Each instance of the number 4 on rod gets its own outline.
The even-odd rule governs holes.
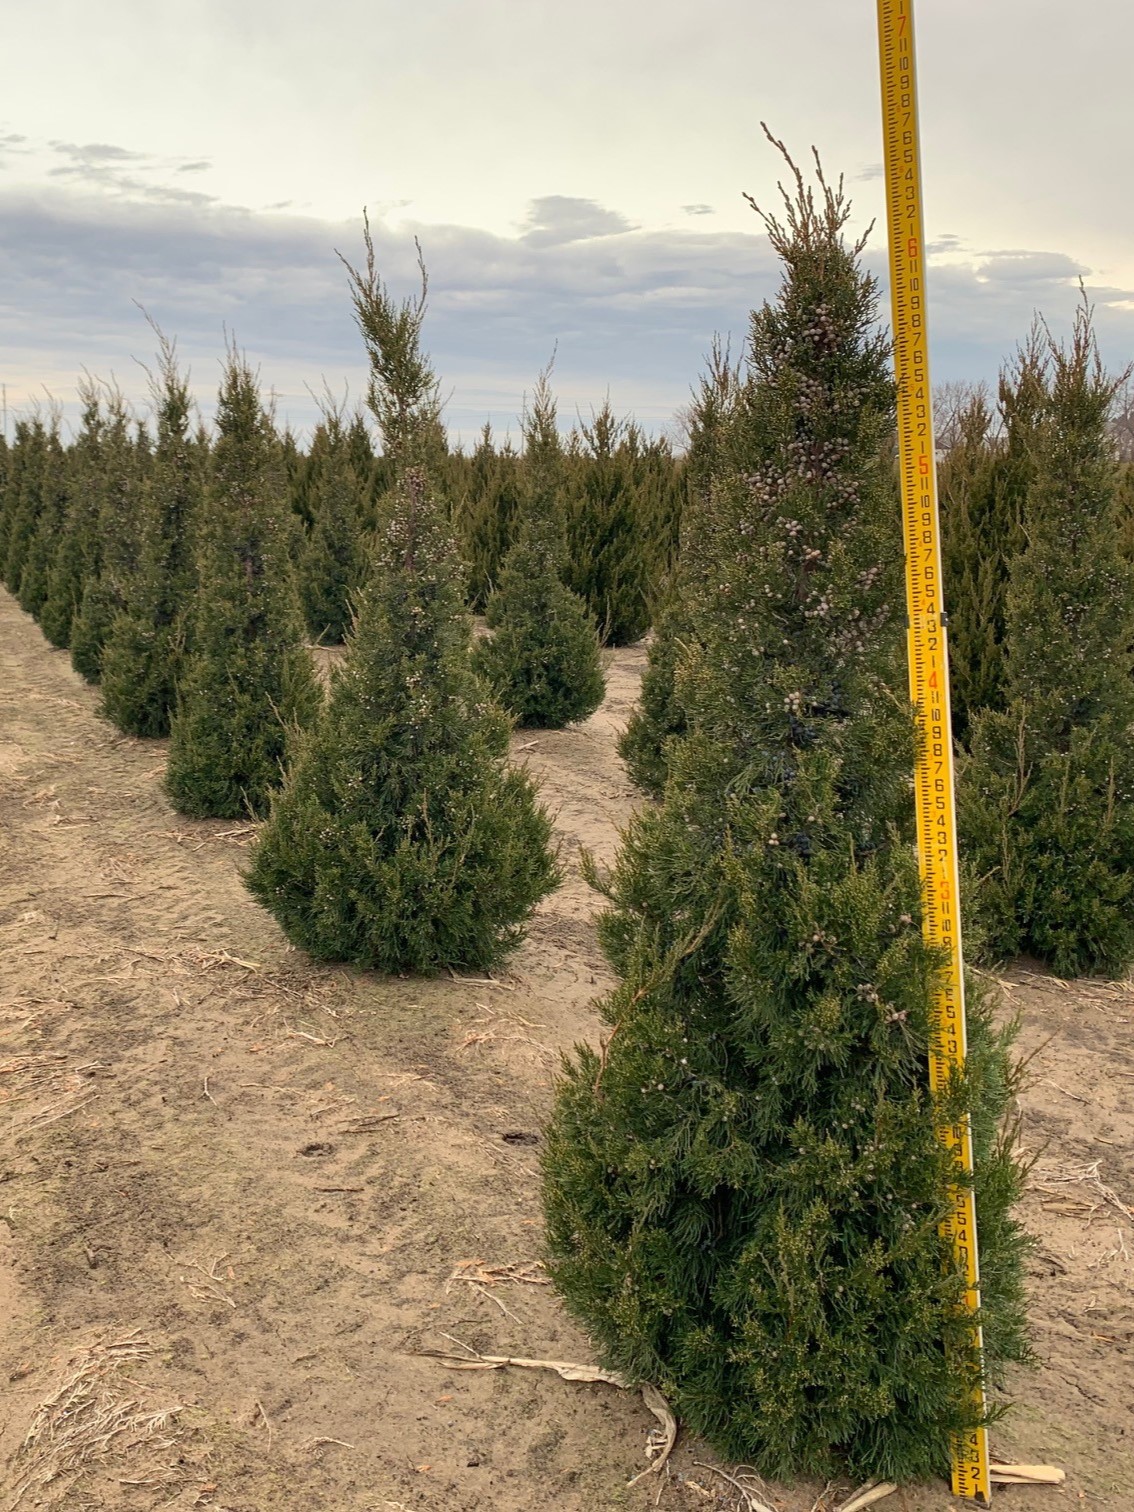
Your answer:
[[[936,988],[931,1017],[930,1085],[935,1094],[948,1086],[952,1073],[965,1065],[966,1033],[948,672],[928,348],[926,278],[913,25],[913,0],[878,0],[878,13],[895,365],[898,393],[898,431],[906,562],[910,687],[920,735],[915,781],[918,845],[924,900],[923,928],[928,943],[945,953],[947,963]],[[977,1318],[980,1303],[971,1128],[966,1114],[962,1122],[939,1128],[939,1138],[953,1156],[957,1180],[950,1190],[950,1211],[941,1228],[966,1279],[965,1307],[972,1315],[971,1356],[983,1367],[983,1343]],[[953,1494],[989,1504],[991,1484],[987,1429],[978,1426],[954,1439],[952,1472]],[[974,1418],[985,1415],[984,1387],[979,1377],[972,1386]]]

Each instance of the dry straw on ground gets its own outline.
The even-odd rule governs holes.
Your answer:
[[[99,1094],[91,1085],[91,1081],[103,1067],[99,1061],[72,1065],[65,1054],[49,1053],[18,1055],[0,1063],[0,1110],[13,1109],[11,1126],[17,1132],[46,1126],[72,1114],[95,1100]]]
[[[83,1476],[112,1460],[122,1460],[144,1449],[149,1454],[171,1449],[180,1435],[177,1420],[184,1403],[156,1406],[146,1400],[146,1389],[125,1372],[153,1358],[155,1347],[135,1331],[122,1339],[95,1343],[80,1349],[71,1357],[63,1380],[39,1406],[13,1461],[7,1512],[14,1512],[30,1493],[48,1491],[49,1500],[37,1499],[38,1505],[74,1506],[73,1495]]]

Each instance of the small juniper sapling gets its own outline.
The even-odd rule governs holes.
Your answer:
[[[420,339],[426,291],[423,267],[421,299],[396,302],[378,272],[367,226],[365,271],[348,268],[355,310],[371,362],[370,398],[397,481],[383,503],[375,550],[324,719],[298,752],[254,852],[246,883],[293,941],[314,955],[387,971],[430,971],[458,965],[488,969],[517,944],[533,907],[558,881],[548,818],[537,803],[529,775],[507,764],[509,720],[488,700],[469,663],[470,621],[463,605],[457,557],[427,469],[440,458],[438,385]]]
[[[531,412],[525,416],[525,440],[519,532],[505,562],[499,586],[488,602],[487,619],[492,632],[476,645],[473,664],[505,708],[525,727],[558,728],[586,718],[599,707],[606,687],[595,623],[584,602],[562,582],[565,545],[563,522],[564,458],[556,427],[555,406],[546,371],[539,379]]]
[[[197,594],[190,634],[190,651],[180,679],[172,723],[166,788],[177,810],[191,816],[237,818],[266,814],[270,792],[280,781],[289,740],[316,717],[320,694],[306,640],[289,556],[292,524],[277,437],[247,361],[233,349],[228,352],[216,415],[217,438],[197,528]]]
[[[315,956],[390,972],[431,972],[447,967],[491,968],[518,943],[534,906],[557,882],[549,825],[527,773],[507,765],[508,721],[469,670],[469,622],[461,599],[458,562],[423,473],[411,465],[387,504],[386,517],[341,666],[335,670],[327,713],[299,752],[255,849],[246,884],[281,925],[290,940]]]

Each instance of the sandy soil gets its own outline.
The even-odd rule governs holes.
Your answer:
[[[460,1512],[739,1507],[738,1493],[699,1444],[682,1441],[666,1476],[629,1487],[656,1423],[638,1395],[521,1370],[461,1373],[418,1351],[434,1349],[587,1361],[591,1352],[539,1276],[538,1138],[560,1049],[599,1033],[590,1002],[608,981],[592,930],[594,900],[576,873],[581,845],[608,857],[635,800],[612,743],[632,704],[644,658],[637,648],[613,656],[607,704],[586,726],[564,733],[516,736],[557,814],[570,880],[546,905],[502,982],[396,980],[310,967],[239,883],[249,829],[177,817],[161,794],[164,745],[121,738],[95,715],[97,697],[0,591],[0,1319],[0,1480],[9,1505],[74,1509],[211,1507],[232,1512],[387,1512],[423,1508]],[[1000,1457],[1065,1465],[1065,1489],[1003,1491],[997,1504],[1023,1512],[1081,1503],[1114,1510],[1134,1507],[1134,1222],[1134,996],[1126,986],[1065,984],[1016,968],[1006,984],[1033,1059],[1021,1116],[1037,1166],[1026,1217],[1041,1241],[1030,1271],[1039,1371],[1013,1384],[1019,1401],[994,1440]],[[841,1488],[797,1485],[767,1491],[780,1512],[833,1508]],[[907,1489],[883,1506],[929,1512],[955,1505],[943,1484]]]

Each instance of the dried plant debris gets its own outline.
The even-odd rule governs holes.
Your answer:
[[[474,1285],[490,1286],[511,1282],[545,1286],[551,1284],[541,1260],[522,1263],[488,1264],[481,1258],[473,1258],[458,1262],[446,1284],[446,1291],[450,1290],[454,1283],[462,1282]]]
[[[107,1069],[99,1062],[72,1064],[62,1053],[47,1053],[17,1055],[0,1062],[0,1113],[10,1112],[10,1127],[17,1132],[43,1127],[70,1115],[94,1101],[99,1095],[92,1082],[99,1072]]]
[[[568,1382],[605,1383],[623,1390],[633,1389],[632,1384],[624,1377],[596,1366],[571,1362],[517,1357],[484,1355],[449,1334],[444,1336],[466,1353],[461,1355],[428,1349],[414,1351],[421,1356],[442,1360],[452,1368],[470,1370],[495,1370],[507,1367],[552,1371]],[[651,1462],[645,1470],[628,1482],[631,1487],[646,1476],[660,1473],[666,1466],[677,1440],[678,1424],[666,1401],[655,1387],[647,1383],[640,1387],[644,1403],[661,1425],[660,1430],[653,1430],[648,1441],[646,1453]]]
[[[126,1372],[154,1358],[155,1346],[136,1331],[122,1339],[99,1342],[79,1349],[69,1361],[66,1374],[54,1391],[40,1404],[10,1467],[8,1512],[14,1512],[31,1493],[36,1493],[35,1506],[73,1506],[77,1487],[85,1476],[113,1461],[122,1461],[143,1451],[149,1456],[172,1449],[181,1434],[177,1421],[186,1404],[179,1401],[160,1405],[149,1399],[149,1391]]]
[[[1097,1160],[1088,1164],[1064,1169],[1036,1170],[1029,1185],[1041,1193],[1041,1202],[1045,1208],[1075,1214],[1082,1214],[1090,1220],[1100,1208],[1111,1207],[1134,1225],[1134,1208],[1124,1202],[1114,1190],[1103,1179],[1100,1173],[1101,1161]],[[1079,1194],[1071,1189],[1077,1187],[1086,1189],[1085,1194]]]

